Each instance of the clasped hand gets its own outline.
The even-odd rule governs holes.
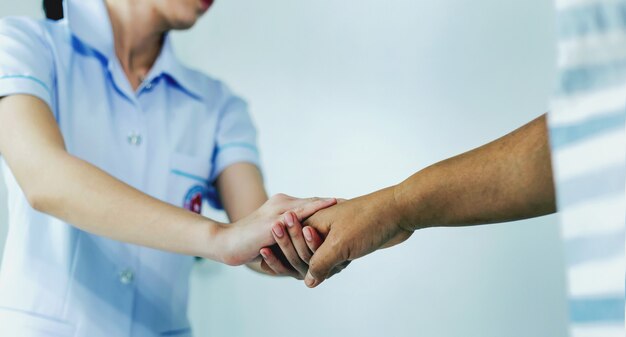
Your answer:
[[[231,265],[239,265],[252,262],[261,257],[261,267],[267,274],[290,276],[300,280],[305,279],[306,286],[313,287],[342,270],[353,260],[361,257],[381,248],[389,247],[404,241],[412,235],[413,231],[402,226],[402,221],[389,203],[391,190],[383,190],[376,193],[346,201],[333,199],[299,199],[280,194],[273,197],[260,208],[249,216],[239,221],[229,229],[231,235],[225,241],[227,245],[224,262]]]
[[[393,203],[393,189],[386,189],[375,193],[350,200],[339,200],[338,204],[319,209],[309,217],[304,219],[293,212],[285,212],[282,221],[276,221],[272,226],[272,236],[276,242],[275,246],[263,248],[260,252],[263,258],[262,266],[268,273],[286,275],[301,279],[305,278],[305,282],[308,287],[314,287],[344,269],[351,261],[379,249],[393,246],[406,240],[412,235],[413,230],[404,225],[404,220]]]

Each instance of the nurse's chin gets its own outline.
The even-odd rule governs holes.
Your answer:
[[[182,18],[170,19],[169,22],[169,26],[170,30],[185,30],[189,29],[193,27],[197,21],[198,17],[197,16],[193,18]]]

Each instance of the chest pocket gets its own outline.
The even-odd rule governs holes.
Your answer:
[[[197,157],[175,153],[173,153],[170,160],[170,168],[168,186],[168,201],[172,204],[200,214],[202,210],[203,200],[208,199],[209,188],[208,181],[211,169],[211,164],[208,158]]]

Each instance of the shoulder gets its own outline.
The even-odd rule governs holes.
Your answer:
[[[45,21],[27,17],[5,17],[0,19],[0,35],[7,37],[21,37],[19,38],[28,37],[42,39],[47,35]]]
[[[65,21],[54,21],[43,19],[36,19],[28,17],[22,17],[14,16],[8,17],[0,18],[0,35],[3,40],[13,42],[32,47],[42,47],[48,49],[52,48],[52,36],[64,31]]]

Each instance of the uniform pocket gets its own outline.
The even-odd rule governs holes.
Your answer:
[[[72,337],[74,334],[74,326],[67,322],[29,312],[5,308],[0,308],[0,328],[3,336],[38,337]]]
[[[168,201],[172,204],[200,214],[202,209],[202,201],[207,198],[208,192],[209,177],[211,168],[211,164],[209,159],[196,157],[175,153],[171,155],[168,188]]]
[[[172,330],[160,333],[160,336],[166,336],[185,337],[191,337],[192,335],[192,331],[190,327],[187,328]]]

